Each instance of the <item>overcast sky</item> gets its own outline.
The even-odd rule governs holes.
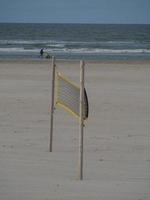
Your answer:
[[[150,24],[150,0],[0,0],[0,22],[18,22],[55,23],[137,23],[141,24],[142,23],[146,23]]]

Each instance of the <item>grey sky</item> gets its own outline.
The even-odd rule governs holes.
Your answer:
[[[146,23],[150,24],[150,0],[0,0],[0,22],[24,22],[57,23]]]

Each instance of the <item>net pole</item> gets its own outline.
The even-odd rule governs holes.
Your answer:
[[[82,61],[80,61],[80,102],[79,109],[80,113],[79,122],[79,180],[83,180],[83,145],[84,129],[84,125],[83,112],[84,96],[84,62]]]
[[[55,69],[56,65],[55,62],[55,58],[53,55],[52,60],[52,77],[51,92],[51,101],[50,116],[50,138],[49,147],[49,151],[52,152],[53,138],[53,129],[54,113],[54,97],[55,93],[54,95],[55,88],[54,90],[55,86]]]

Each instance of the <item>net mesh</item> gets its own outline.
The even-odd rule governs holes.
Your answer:
[[[57,73],[56,79],[57,83],[56,96],[56,104],[61,106],[71,113],[79,117],[79,113],[80,95],[80,88],[75,84],[63,75],[59,73]],[[88,116],[88,101],[86,91],[84,88],[84,98],[83,113],[83,117],[85,120]]]

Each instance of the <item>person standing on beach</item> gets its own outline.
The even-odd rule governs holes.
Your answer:
[[[40,56],[43,57],[44,52],[43,47],[40,51]]]

